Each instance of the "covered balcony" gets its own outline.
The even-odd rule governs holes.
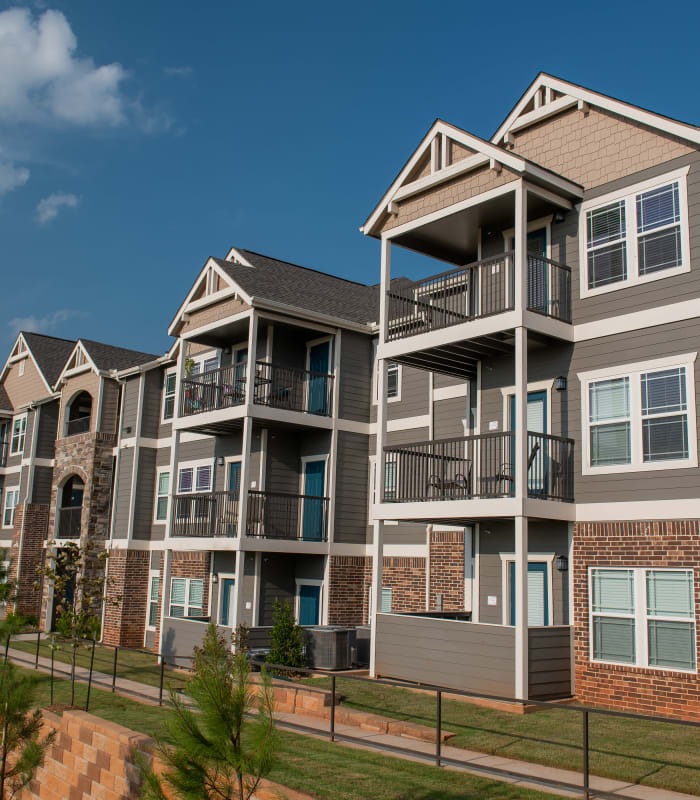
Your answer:
[[[247,536],[256,538],[311,542],[326,542],[328,537],[328,519],[330,498],[326,496],[250,490],[248,496],[247,525]]]
[[[173,514],[171,530],[171,537],[198,537],[202,538],[217,537],[231,538],[238,535],[239,492],[217,491],[218,492],[177,494],[173,498]]]

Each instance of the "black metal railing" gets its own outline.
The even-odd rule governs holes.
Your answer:
[[[427,278],[405,289],[393,289],[387,293],[389,312],[387,341],[402,339],[415,334],[428,332],[513,310],[515,306],[515,253],[511,250],[492,258],[486,259]],[[565,322],[571,322],[571,271],[568,266],[533,254],[528,254],[527,300],[528,309]]]
[[[571,267],[537,255],[528,254],[528,281],[527,296],[528,310],[565,322],[571,323]]]
[[[413,502],[440,500],[513,497],[515,493],[515,434],[510,431],[384,447],[385,465],[383,495],[383,502]],[[573,440],[537,433],[528,433],[528,496],[545,499],[573,501]]]
[[[68,421],[67,426],[67,436],[71,436],[89,432],[91,416],[87,415],[88,416],[79,417]]]
[[[256,373],[254,399],[255,403],[279,409],[284,409],[325,416],[330,416],[332,412],[333,384],[333,375],[305,370],[259,361],[256,365]]]
[[[327,531],[329,498],[307,495],[249,490],[247,517],[247,535],[261,538],[310,541],[327,541]]]
[[[236,406],[245,402],[245,396],[247,365],[243,363],[208,371],[198,375],[183,378],[181,387],[180,416],[187,416]]]
[[[5,440],[0,440],[0,467],[6,466],[7,459],[9,451],[9,441]]]
[[[82,506],[70,506],[68,507],[60,507],[58,510],[58,525],[57,538],[61,540],[74,539],[80,538],[81,528],[81,524]]]
[[[171,536],[176,537],[233,537],[237,535],[239,496],[238,492],[218,491],[217,492],[177,494],[173,496]]]

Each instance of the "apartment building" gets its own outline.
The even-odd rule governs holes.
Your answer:
[[[543,74],[535,79],[489,142],[438,119],[428,132],[361,229],[381,241],[381,294],[379,361],[423,370],[442,396],[475,393],[467,430],[427,428],[397,442],[391,432],[392,406],[386,399],[387,371],[381,368],[376,457],[384,462],[384,493],[375,506],[374,584],[384,586],[382,551],[393,538],[392,520],[473,526],[473,590],[470,622],[377,613],[373,669],[378,673],[524,698],[564,694],[574,664],[573,692],[583,701],[638,711],[700,716],[696,604],[700,588],[698,522],[700,515],[696,398],[700,274],[697,220],[700,209],[700,129]],[[406,248],[425,256],[425,273],[411,283],[393,283],[391,258]],[[449,554],[457,572],[464,560],[458,548]]]

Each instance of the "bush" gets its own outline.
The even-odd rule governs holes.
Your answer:
[[[269,636],[272,646],[267,660],[271,664],[296,668],[306,666],[304,634],[302,628],[297,624],[288,601],[281,604],[279,600],[275,599],[273,609],[273,626]]]

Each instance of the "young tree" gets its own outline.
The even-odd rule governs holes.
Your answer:
[[[273,626],[270,632],[271,649],[267,659],[270,664],[292,667],[306,667],[304,632],[296,622],[289,601],[285,600],[284,605],[276,598],[273,605]]]
[[[55,740],[55,732],[51,732],[42,739],[40,735],[42,726],[42,712],[35,708],[35,679],[20,672],[9,662],[0,665],[0,800],[8,800],[14,797],[31,781],[45,754],[46,749]]]
[[[97,551],[97,547],[90,539],[81,544],[70,542],[59,550],[52,564],[37,569],[38,576],[45,578],[54,591],[54,596],[58,598],[56,626],[57,631],[68,640],[72,649],[71,666],[71,705],[74,705],[76,658],[77,650],[85,640],[98,639],[100,632],[103,603],[118,605],[120,597],[107,598],[107,592],[110,582],[105,576],[105,565],[110,554],[107,550]],[[41,588],[38,581],[34,589]]]
[[[0,641],[5,643],[4,661],[6,661],[11,638],[15,634],[20,632],[24,626],[29,620],[15,610],[10,610],[9,606],[15,602],[17,598],[16,583],[10,578],[9,561],[6,549],[0,549],[0,605],[5,606],[5,616],[0,622]]]
[[[195,674],[188,684],[186,692],[191,702],[187,704],[171,689],[172,717],[166,724],[169,739],[177,744],[171,748],[162,738],[157,740],[156,754],[166,766],[161,776],[142,763],[145,778],[141,797],[150,800],[180,799],[185,800],[249,800],[272,767],[277,743],[277,735],[273,715],[273,702],[270,681],[264,671],[261,676],[256,717],[249,717],[255,704],[250,684],[250,667],[244,653],[232,654],[228,645],[212,623],[208,628],[202,648],[195,651]]]

